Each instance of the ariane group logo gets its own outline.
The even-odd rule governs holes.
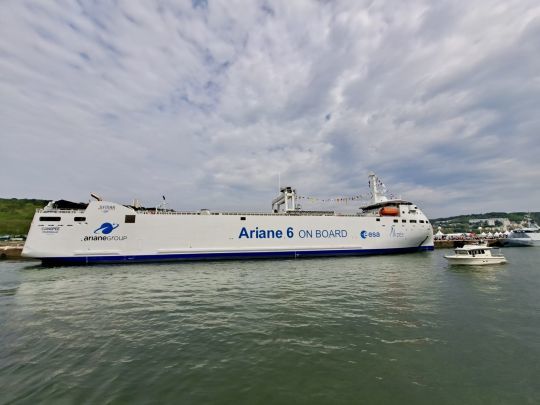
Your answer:
[[[118,228],[119,224],[115,224],[107,222],[104,222],[99,228],[94,231],[94,235],[95,234],[99,233],[107,235],[117,228]]]
[[[83,241],[123,241],[127,239],[127,235],[119,235],[117,234],[113,235],[109,235],[120,225],[113,223],[105,222],[93,232],[95,235],[87,235],[82,238]]]

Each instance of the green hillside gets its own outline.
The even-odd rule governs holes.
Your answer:
[[[524,219],[525,215],[529,215],[535,222],[540,223],[540,212],[513,212],[509,213],[503,212],[491,212],[483,214],[473,214],[431,219],[430,221],[435,229],[441,227],[446,233],[459,232],[478,232],[479,224],[470,224],[468,220],[475,220],[491,218],[506,218],[515,224],[519,224]],[[486,232],[490,229],[484,225]],[[497,223],[496,226],[501,226],[501,223]]]
[[[488,212],[490,213],[478,214],[473,214],[431,219],[432,222],[439,222],[443,221],[452,222],[467,222],[471,219],[500,218],[507,218],[514,222],[518,222],[522,220],[525,215],[529,214],[533,220],[540,223],[540,212],[513,212],[509,213],[505,212]]]
[[[47,200],[27,199],[0,199],[0,235],[22,235],[27,234],[32,219],[37,208],[43,208],[48,202]]]

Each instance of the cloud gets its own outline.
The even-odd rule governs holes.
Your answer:
[[[305,2],[264,2],[215,1],[169,2],[4,2],[0,5],[0,135],[3,148],[0,170],[3,197],[66,198],[85,201],[92,190],[112,200],[127,202],[136,197],[150,205],[166,194],[171,206],[180,209],[268,209],[277,188],[277,178],[296,187],[300,194],[324,197],[350,196],[365,192],[367,171],[375,170],[393,192],[418,203],[432,217],[470,212],[537,210],[540,199],[535,183],[540,174],[539,152],[540,56],[540,7],[533,1],[422,2]]]

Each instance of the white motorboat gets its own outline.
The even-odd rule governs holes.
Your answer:
[[[533,221],[528,214],[524,219],[525,225],[521,228],[512,231],[504,241],[504,246],[540,246],[540,227]]]
[[[496,253],[492,253],[493,248],[483,244],[480,245],[476,244],[468,244],[454,249],[454,255],[446,255],[444,256],[450,264],[465,265],[478,265],[499,264],[506,263],[506,259],[500,252]]]

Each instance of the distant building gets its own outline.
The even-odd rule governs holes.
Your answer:
[[[469,221],[469,225],[475,225],[492,226],[496,226],[500,224],[505,227],[509,226],[511,222],[508,218],[484,218],[480,219],[470,219]],[[496,223],[498,222],[499,224]]]

